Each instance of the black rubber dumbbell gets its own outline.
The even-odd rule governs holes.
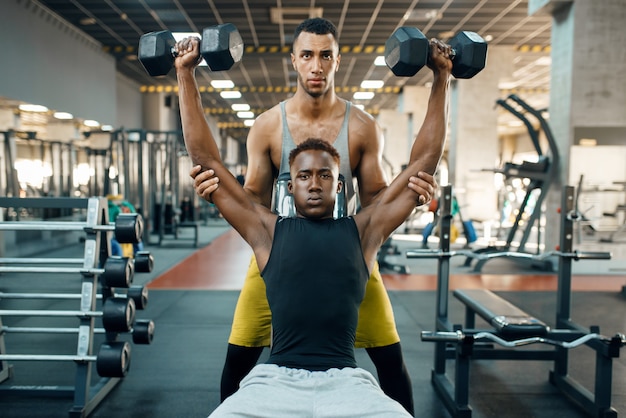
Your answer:
[[[385,60],[387,65],[396,76],[402,76],[411,77],[427,64],[430,53],[430,43],[424,34],[417,28],[404,26],[397,29],[385,43]],[[452,51],[451,57],[453,61],[452,75],[456,78],[465,79],[473,77],[485,67],[487,52],[487,42],[475,32],[464,31],[458,33],[449,41]]]
[[[200,53],[212,71],[227,71],[242,59],[244,46],[242,38],[236,27],[230,23],[208,27],[203,30],[200,46]],[[138,58],[149,75],[154,76],[160,76],[167,75],[172,68],[175,57],[174,53],[175,39],[170,31],[158,31],[148,33],[141,36],[138,49]]]

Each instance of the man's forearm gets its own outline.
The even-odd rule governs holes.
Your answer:
[[[198,164],[206,168],[211,160],[220,160],[220,154],[203,112],[200,94],[197,85],[194,74],[194,69],[186,69],[177,71],[179,101],[180,111],[184,138],[188,154],[194,164]]]
[[[422,163],[421,170],[433,175],[436,169],[442,154],[445,141],[447,124],[449,77],[439,74],[435,74],[435,76],[429,99],[427,111],[423,124],[418,133],[411,149],[410,162],[420,159]]]

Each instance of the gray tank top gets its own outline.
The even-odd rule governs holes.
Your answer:
[[[351,103],[346,100],[346,111],[342,125],[335,140],[332,144],[337,150],[340,156],[340,174],[342,174],[345,180],[345,186],[347,206],[347,215],[352,215],[356,213],[357,205],[357,197],[356,193],[355,180],[352,175],[348,142],[348,125],[350,113]],[[289,173],[289,154],[296,146],[288,127],[285,108],[285,101],[280,103],[282,122],[282,154],[279,175],[285,173]]]

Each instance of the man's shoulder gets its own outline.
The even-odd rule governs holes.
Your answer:
[[[348,125],[350,140],[359,142],[364,141],[369,144],[373,142],[376,142],[381,139],[379,126],[375,118],[370,114],[352,104],[350,114]]]
[[[268,109],[260,114],[259,115],[256,119],[255,124],[260,121],[262,123],[275,123],[276,118],[280,118],[280,102],[269,109]]]
[[[262,113],[257,117],[248,137],[248,140],[253,141],[261,141],[271,143],[271,139],[280,136],[282,132],[280,128],[281,118],[279,107],[277,105]]]
[[[372,124],[376,124],[376,119],[368,112],[358,107],[352,102],[346,101],[351,104],[350,109],[350,123]]]

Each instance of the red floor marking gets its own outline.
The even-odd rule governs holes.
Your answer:
[[[252,253],[250,248],[237,232],[230,230],[218,237],[209,245],[195,252],[190,256],[151,282],[147,287],[153,289],[191,289],[214,290],[240,290],[244,281]]]
[[[148,287],[152,289],[189,289],[212,290],[240,290],[244,281],[252,253],[247,243],[232,229],[217,238],[208,246],[197,251],[150,283]],[[557,289],[557,274],[539,274],[535,275],[523,274],[498,275],[494,274],[455,274],[450,276],[450,291],[459,288],[485,288],[497,291],[514,291],[518,290],[535,291],[548,291]],[[620,291],[626,284],[626,276],[602,275],[598,276],[584,275],[573,275],[572,280],[572,291]],[[388,290],[436,290],[437,282],[436,274],[424,275],[410,274],[406,275],[396,274],[382,274],[383,280]]]

